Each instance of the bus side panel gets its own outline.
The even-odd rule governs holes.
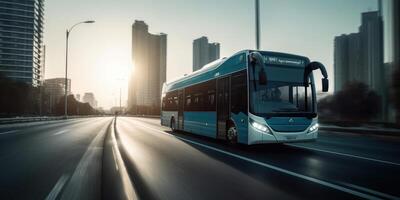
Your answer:
[[[171,122],[171,118],[174,117],[176,122],[177,122],[178,111],[162,111],[161,116],[161,125],[165,126],[170,127]]]
[[[196,134],[213,138],[216,138],[216,112],[198,112],[192,111],[194,112],[184,112],[184,131]]]
[[[239,143],[248,144],[248,116],[242,112],[241,112],[237,114],[233,113],[231,113],[231,118],[234,122],[236,126],[238,133],[238,141]]]

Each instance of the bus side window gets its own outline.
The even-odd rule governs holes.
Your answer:
[[[209,90],[208,93],[208,102],[207,102],[210,106],[212,110],[212,107],[215,107],[215,90]]]
[[[176,111],[178,108],[177,99],[178,101],[177,92],[178,91],[174,91],[172,92],[166,93],[165,97],[164,97],[162,102],[163,110],[168,111]]]
[[[186,97],[186,101],[185,110],[187,111],[191,111],[191,95],[187,95]]]
[[[231,112],[237,114],[240,112],[247,114],[247,75],[246,70],[245,70],[231,76]]]

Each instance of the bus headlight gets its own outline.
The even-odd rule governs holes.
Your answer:
[[[312,131],[318,130],[319,124],[317,123],[313,125],[309,128],[309,132],[314,132]]]
[[[265,133],[269,133],[270,132],[267,126],[261,124],[254,121],[252,121],[251,124],[254,128],[260,131]]]

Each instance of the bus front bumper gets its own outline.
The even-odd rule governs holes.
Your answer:
[[[318,130],[316,130],[309,132],[309,129],[299,132],[279,132],[273,131],[271,128],[269,133],[265,133],[258,130],[251,126],[249,126],[248,143],[248,145],[256,144],[271,143],[282,143],[303,142],[314,141],[317,139],[318,135]]]

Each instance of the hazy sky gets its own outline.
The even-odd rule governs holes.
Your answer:
[[[134,20],[144,20],[149,26],[149,31],[155,33],[162,32],[168,34],[167,45],[167,81],[186,73],[190,73],[192,68],[192,41],[201,36],[207,36],[211,42],[221,42],[221,57],[229,56],[242,49],[251,49],[255,48],[254,17],[254,0],[107,0],[46,0],[45,5],[45,30],[44,39],[46,46],[46,78],[64,77],[65,57],[65,29],[77,22],[90,19],[96,20],[96,24],[84,24],[79,26],[70,34],[69,76],[72,80],[72,92],[82,94],[86,92],[94,92],[100,107],[109,108],[118,103],[119,93],[119,87],[123,90],[123,105],[126,101],[129,75],[132,66],[131,55],[131,26]],[[266,50],[288,52],[307,56],[312,60],[319,60],[327,66],[331,80],[333,81],[333,37],[344,33],[357,32],[361,21],[360,13],[377,9],[377,0],[261,0],[261,49]]]

